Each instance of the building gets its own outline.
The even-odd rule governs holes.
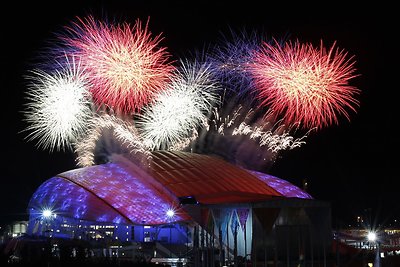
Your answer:
[[[6,241],[11,238],[18,237],[24,235],[27,231],[28,221],[14,221],[9,224],[0,227],[0,243],[4,243]]]
[[[183,263],[190,262],[197,266],[214,266],[215,262],[226,264],[230,262],[236,263],[245,259],[254,262],[285,262],[288,267],[301,261],[325,259],[331,245],[331,213],[329,203],[313,199],[309,194],[298,187],[286,181],[264,173],[244,169],[216,157],[186,152],[157,151],[152,153],[152,159],[145,164],[137,164],[121,156],[114,156],[112,162],[100,165],[66,171],[47,180],[33,194],[28,207],[30,215],[28,234],[58,238],[89,240],[104,244],[104,248],[118,248],[114,250],[108,250],[108,256],[125,256],[133,258],[136,251],[146,255],[154,261],[167,261],[171,259],[185,259]]]

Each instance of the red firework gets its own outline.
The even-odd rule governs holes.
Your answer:
[[[161,40],[161,34],[153,38],[148,30],[148,23],[144,28],[138,19],[133,27],[127,23],[111,25],[95,20],[91,15],[85,19],[80,19],[69,29],[72,34],[64,39],[75,55],[80,57],[81,61],[87,72],[92,85],[91,90],[95,103],[99,105],[104,104],[116,110],[124,112],[133,112],[138,111],[151,100],[156,93],[163,89],[170,78],[174,68],[168,60],[170,56],[165,47],[158,47]]]
[[[265,42],[260,52],[255,52],[254,63],[249,67],[254,79],[258,97],[261,101],[261,106],[270,108],[266,115],[272,115],[276,118],[281,118],[285,124],[300,123],[303,128],[320,128],[338,123],[338,116],[343,115],[350,121],[348,110],[354,111],[359,104],[355,97],[360,91],[348,83],[350,79],[356,77],[355,73],[353,57],[347,58],[347,52],[334,48],[335,44],[328,50],[323,46],[322,41],[319,49],[314,47],[310,44],[300,44],[297,40],[294,44],[290,41],[280,46],[276,41],[274,46]]]

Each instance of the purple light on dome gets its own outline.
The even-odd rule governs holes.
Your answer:
[[[139,178],[122,166],[116,163],[106,163],[108,164],[99,165],[68,171],[61,174],[59,176],[69,180],[87,190],[103,200],[103,205],[107,205],[135,224],[141,224],[144,222],[147,224],[162,224],[170,222],[166,212],[172,207],[177,205],[176,200],[168,197],[168,194],[163,194],[155,189],[151,184],[143,181],[143,178]],[[185,221],[191,219],[186,213],[178,210],[174,217],[174,221]]]
[[[29,205],[31,216],[39,216],[43,207],[48,207],[55,211],[54,213],[62,216],[93,221],[111,222],[117,220],[127,222],[120,214],[104,204],[100,199],[80,186],[62,178],[54,177],[46,181],[36,190],[31,199]]]
[[[266,174],[260,172],[254,171],[249,171],[249,172],[257,177],[261,180],[284,196],[290,198],[294,198],[313,199],[311,195],[285,180]]]
[[[29,206],[32,214],[39,212],[44,207],[52,207],[57,214],[67,217],[91,221],[121,223],[148,224],[162,224],[171,222],[171,218],[167,216],[167,211],[177,205],[174,205],[174,200],[154,189],[151,185],[136,177],[120,165],[113,163],[107,163],[109,164],[99,165],[68,171],[61,174],[48,180],[41,185],[32,196]],[[189,220],[191,219],[184,211],[176,210],[173,218],[173,222]]]

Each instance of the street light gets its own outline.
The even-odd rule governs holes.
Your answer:
[[[169,223],[169,230],[170,234],[169,232],[170,238],[170,245],[172,245],[172,223],[171,223],[173,219],[173,218],[175,215],[175,211],[171,208],[170,208],[166,211],[166,215],[168,219]],[[170,257],[172,257],[172,252],[170,247]]]
[[[48,234],[51,238],[50,228],[52,219],[55,218],[56,218],[56,213],[54,213],[52,209],[48,208],[43,208],[41,211],[41,217],[43,221],[45,224],[45,236],[48,231]]]
[[[169,219],[173,219],[172,218],[175,214],[174,210],[172,209],[168,209],[166,213],[166,214]]]
[[[44,209],[42,212],[42,216],[45,218],[50,218],[53,214],[52,210],[48,209]]]
[[[369,242],[375,242],[376,240],[376,233],[372,231],[368,232],[367,238]]]
[[[376,245],[376,250],[375,248],[376,253],[375,254],[374,267],[380,267],[380,243],[377,237],[377,236],[376,232],[371,231],[369,232],[368,233],[367,238],[369,242],[377,244]]]

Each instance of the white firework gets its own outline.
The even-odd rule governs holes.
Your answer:
[[[191,63],[181,61],[182,65],[176,76],[165,90],[158,95],[152,105],[144,108],[143,114],[139,116],[137,124],[146,143],[150,150],[165,149],[182,149],[189,144],[192,139],[197,137],[197,129],[204,124],[213,106],[218,100],[219,85],[212,79],[212,75],[207,65],[201,64],[197,62]]]
[[[74,144],[77,157],[77,164],[82,167],[89,166],[96,164],[95,159],[96,156],[104,157],[108,160],[111,158],[112,154],[123,154],[129,158],[131,156],[139,155],[141,161],[149,159],[151,156],[149,151],[147,151],[142,139],[139,135],[137,130],[133,125],[122,119],[114,116],[105,114],[104,115],[93,118],[90,122],[91,127],[87,135],[78,142]],[[107,155],[96,155],[96,151],[101,151]],[[106,146],[99,149],[96,149],[99,145]],[[100,142],[102,138],[104,142]],[[117,143],[113,141],[118,141]]]
[[[72,148],[72,143],[76,141],[85,131],[87,127],[86,123],[93,115],[91,98],[88,88],[89,84],[83,68],[75,58],[69,59],[67,57],[64,63],[57,62],[59,69],[52,73],[50,73],[40,70],[33,70],[31,75],[27,77],[31,82],[28,87],[27,98],[28,101],[26,110],[24,112],[26,121],[29,125],[24,130],[29,132],[27,137],[30,141],[36,139],[38,148],[53,150],[63,150]]]

